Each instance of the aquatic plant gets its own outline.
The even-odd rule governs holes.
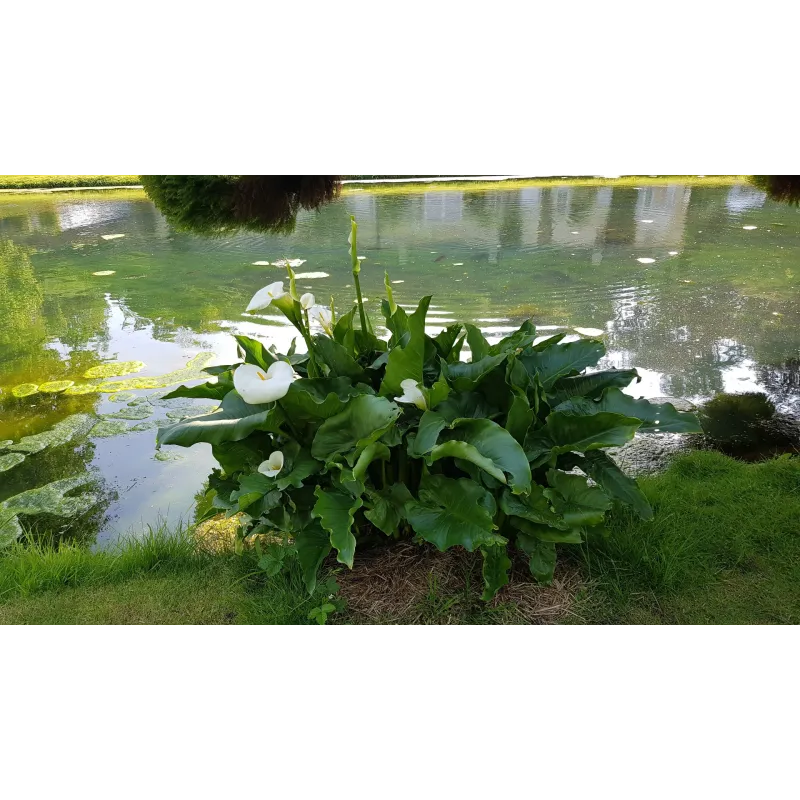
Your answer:
[[[173,391],[165,398],[204,397],[222,400],[219,410],[159,429],[157,445],[209,443],[220,466],[208,479],[214,507],[230,516],[241,514],[242,534],[279,536],[300,561],[308,590],[314,591],[318,567],[333,549],[339,562],[353,568],[356,548],[380,539],[426,541],[443,550],[456,546],[483,553],[484,599],[490,599],[508,581],[509,547],[527,555],[533,576],[545,583],[552,579],[557,544],[580,544],[587,528],[601,524],[613,498],[629,504],[645,519],[653,512],[635,483],[602,450],[629,441],[639,429],[699,431],[694,416],[626,396],[618,390],[639,377],[635,370],[604,370],[582,375],[606,353],[602,341],[591,337],[563,343],[564,332],[540,340],[530,320],[496,344],[490,344],[473,324],[453,324],[433,338],[424,333],[430,295],[410,315],[394,302],[388,273],[382,310],[390,336],[388,343],[376,336],[363,306],[355,219],[351,217],[349,252],[357,302],[343,314],[316,305],[313,296],[297,294],[293,269],[287,265],[289,289],[275,283],[256,294],[249,308],[276,307],[306,341],[308,352],[281,354],[254,338],[235,336],[244,362],[210,369],[217,381]],[[471,349],[471,362],[459,360],[465,341]]]
[[[31,454],[38,453],[49,447],[57,446],[71,442],[88,433],[96,419],[91,414],[79,413],[67,417],[57,423],[50,429],[41,433],[23,437],[16,443],[10,446],[9,450]]]
[[[125,361],[123,362],[114,362],[93,366],[85,372],[83,377],[88,379],[101,378],[107,378],[120,376],[141,371],[145,366],[144,362],[138,361]]]
[[[13,387],[11,392],[14,397],[18,399],[22,399],[37,394],[39,391],[39,387],[37,384],[29,383],[25,383]]]
[[[0,455],[0,472],[6,472],[24,462],[25,458],[24,454],[13,452]]]
[[[758,423],[771,419],[775,413],[775,406],[765,393],[757,392],[746,392],[740,394],[720,393],[703,405],[698,414],[703,431],[711,440],[721,443],[756,443],[764,434]]]

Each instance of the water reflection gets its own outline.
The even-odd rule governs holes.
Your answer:
[[[279,269],[252,264],[286,257],[307,259],[304,272],[329,274],[323,278],[303,278],[298,284],[324,302],[333,294],[340,310],[351,295],[346,239],[348,214],[358,218],[363,284],[371,314],[379,324],[384,270],[389,270],[398,304],[413,305],[423,294],[434,294],[428,326],[432,334],[453,319],[477,322],[494,342],[531,316],[544,333],[576,326],[604,330],[609,351],[603,366],[638,367],[644,378],[629,391],[642,396],[669,395],[701,399],[720,391],[764,389],[782,406],[798,405],[800,365],[800,211],[773,203],[751,186],[693,187],[676,183],[668,186],[527,188],[497,191],[423,191],[402,195],[350,194],[317,212],[301,212],[296,233],[288,237],[241,235],[211,240],[173,232],[148,200],[129,195],[12,197],[0,200],[0,412],[0,440],[34,433],[71,413],[113,411],[106,398],[94,396],[36,398],[10,405],[7,388],[19,383],[70,378],[107,359],[144,360],[153,375],[177,369],[201,349],[212,349],[219,364],[236,358],[229,332],[261,336],[286,349],[294,335],[276,314],[242,315],[248,299],[265,283],[285,277]],[[155,514],[165,504],[174,509],[191,503],[198,477],[208,471],[189,460],[153,466],[151,431],[119,439],[89,442],[77,457],[54,454],[52,465],[23,465],[1,477],[4,493],[10,480],[60,478],[69,469],[100,467],[119,498],[108,504],[119,525]],[[160,475],[161,487],[149,483],[148,475]],[[102,240],[112,233],[125,233],[124,239]]]

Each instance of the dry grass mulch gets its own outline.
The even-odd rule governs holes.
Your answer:
[[[341,597],[346,600],[348,621],[369,624],[475,624],[486,623],[527,624],[554,624],[571,619],[582,621],[574,609],[576,596],[585,585],[575,565],[559,563],[551,586],[539,586],[531,577],[525,558],[520,557],[514,561],[509,582],[489,604],[482,601],[481,555],[456,548],[441,553],[431,546],[421,546],[408,543],[396,543],[389,547],[360,552],[353,570],[343,570],[337,574]]]

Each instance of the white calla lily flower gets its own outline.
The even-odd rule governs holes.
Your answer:
[[[324,306],[317,305],[312,308],[309,313],[310,318],[318,323],[329,336],[332,336],[332,313],[330,309]]]
[[[273,300],[278,299],[286,294],[283,285],[283,281],[278,281],[267,286],[259,290],[253,297],[247,307],[247,312],[260,310],[269,306]]]
[[[270,454],[269,458],[260,464],[258,471],[268,477],[275,477],[282,471],[284,464],[284,454],[280,451],[275,451]]]
[[[397,402],[406,403],[412,403],[422,410],[427,410],[427,404],[424,395],[420,389],[418,382],[412,379],[406,379],[401,382],[401,387],[403,390],[403,395],[393,399]]]
[[[305,310],[310,310],[314,306],[315,302],[315,296],[311,293],[306,293],[301,296],[300,301],[301,307]]]
[[[266,371],[255,365],[245,364],[238,366],[234,372],[233,379],[235,389],[247,403],[255,405],[269,403],[283,398],[287,393],[290,385],[295,378],[294,371],[290,364],[282,361],[276,361]]]

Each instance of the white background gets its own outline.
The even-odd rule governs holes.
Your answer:
[[[677,174],[768,174],[797,171],[795,22],[788,2],[505,2],[195,3],[142,1],[5,4],[0,19],[0,166],[5,174]],[[0,793],[7,798],[380,798],[773,798],[796,797],[797,634],[794,628],[485,627],[427,628],[309,626],[298,628],[7,628],[0,630]]]

